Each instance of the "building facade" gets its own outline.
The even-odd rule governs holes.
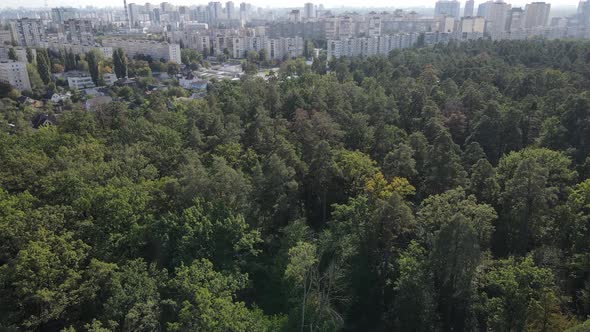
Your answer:
[[[18,90],[22,91],[25,90],[31,90],[31,86],[29,77],[27,69],[27,62],[18,62],[6,60],[2,60],[0,63],[0,81],[4,82],[9,84]]]
[[[449,16],[458,19],[460,18],[460,2],[455,0],[438,0],[435,5],[435,11],[434,13],[435,17],[445,16]]]
[[[42,21],[39,19],[34,19],[24,18],[22,19],[14,20],[10,22],[12,38],[18,45],[22,46],[31,47],[35,47],[40,45],[45,36],[45,30]]]
[[[529,29],[534,28],[543,27],[547,26],[550,12],[551,5],[549,3],[541,2],[532,2],[534,3],[527,4],[525,8],[524,28]]]
[[[165,59],[163,60],[179,64],[181,63],[181,53],[179,44],[172,44],[161,42],[147,40],[129,39],[107,38],[102,41],[104,47],[110,47],[113,49],[122,48],[129,57],[132,57],[136,55],[141,55],[150,56],[153,60]]]

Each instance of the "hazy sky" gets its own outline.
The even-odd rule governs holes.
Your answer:
[[[434,7],[435,0],[415,0],[411,1],[395,0],[374,0],[370,1],[356,0],[322,0],[322,2],[317,1],[316,4],[323,3],[326,8],[347,6],[348,7],[391,7],[398,8],[417,7],[421,6],[428,7]],[[63,6],[80,7],[91,5],[100,7],[111,6],[122,6],[123,0],[47,0],[49,7]],[[243,1],[249,2],[256,6],[265,7],[302,7],[304,3],[310,0],[297,1],[255,0],[232,0],[237,4]],[[4,8],[9,7],[16,8],[21,6],[26,7],[42,7],[44,4],[44,0],[0,0],[0,7]],[[193,5],[206,4],[210,0],[177,0],[167,0],[176,5]],[[553,6],[577,6],[579,0],[556,0],[550,1]],[[505,0],[514,5],[522,5],[536,0],[527,1],[523,0],[515,1]],[[148,1],[145,0],[128,0],[128,3],[134,2],[139,3],[144,3]],[[154,3],[163,2],[160,0],[152,0],[148,2]],[[476,0],[476,9],[479,2],[485,2]],[[227,0],[217,0],[223,3]]]

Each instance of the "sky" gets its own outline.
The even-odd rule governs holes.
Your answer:
[[[313,2],[317,4],[322,3],[326,8],[353,7],[377,7],[381,8],[385,7],[396,8],[421,7],[434,7],[435,0],[373,0],[369,1],[357,0],[322,0],[322,2]],[[123,0],[47,0],[47,6],[52,7],[62,6],[75,7],[95,6],[99,7],[118,6],[123,6]],[[244,1],[260,7],[303,7],[303,3],[310,0],[296,1],[258,0],[232,0],[237,4]],[[44,6],[44,0],[0,0],[0,8],[35,7],[40,7]],[[210,0],[166,0],[174,5],[195,5],[206,4]],[[579,0],[554,0],[549,1],[553,7],[560,6],[577,6]],[[517,6],[530,2],[540,0],[521,1],[523,0],[515,1],[505,0],[505,1]],[[128,0],[128,2],[144,3],[149,1],[143,0]],[[158,3],[165,0],[150,0],[151,3]],[[476,9],[479,2],[485,2],[476,0]],[[225,3],[226,0],[216,0]],[[464,0],[460,0],[463,4]]]

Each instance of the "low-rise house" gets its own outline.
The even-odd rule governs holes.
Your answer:
[[[64,102],[70,100],[72,94],[69,91],[64,94],[54,93],[51,97],[51,99],[50,99],[52,103],[57,103]]]

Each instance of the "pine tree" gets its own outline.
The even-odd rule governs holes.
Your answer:
[[[90,50],[86,55],[86,60],[88,64],[90,74],[92,78],[92,80],[97,86],[100,85],[100,71],[99,67],[100,55],[94,50]]]
[[[9,48],[8,54],[8,58],[11,60],[17,61],[17,56],[14,48]]]
[[[49,57],[46,49],[38,49],[37,52],[37,68],[40,76],[44,84],[48,84],[51,80],[51,65]]]
[[[113,51],[113,61],[115,73],[118,79],[119,78],[123,78],[127,76],[127,59],[125,54],[122,48],[118,48]]]

